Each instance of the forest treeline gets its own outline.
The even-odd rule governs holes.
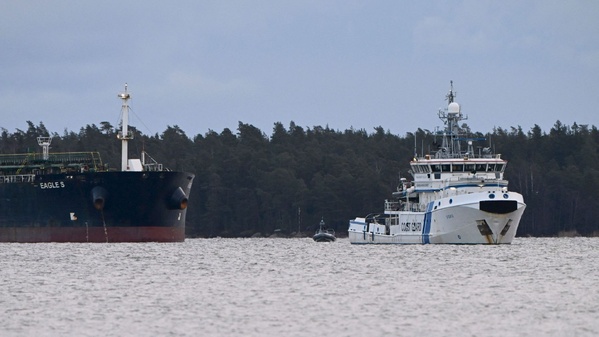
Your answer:
[[[383,210],[383,203],[397,187],[401,176],[410,179],[409,163],[415,152],[427,154],[438,137],[430,131],[419,129],[402,137],[378,127],[371,132],[361,129],[335,130],[325,127],[304,128],[292,122],[286,127],[281,123],[275,123],[270,136],[252,125],[239,122],[236,132],[226,128],[220,133],[210,130],[206,134],[189,137],[179,126],[169,126],[162,134],[146,135],[131,127],[135,137],[129,144],[130,158],[137,158],[143,149],[169,169],[188,171],[196,174],[190,197],[186,229],[188,237],[233,237],[281,233],[289,235],[298,231],[311,235],[321,219],[340,234],[345,234],[349,219]],[[536,125],[526,132],[520,127],[507,129],[497,128],[486,134],[470,131],[467,125],[461,126],[473,138],[484,138],[482,146],[490,146],[509,161],[505,175],[510,182],[510,189],[521,193],[527,205],[517,236],[554,236],[569,232],[586,236],[599,235],[599,132],[595,126],[573,124],[569,127],[558,121],[548,132]],[[12,132],[1,128],[0,153],[42,152],[35,139],[39,136],[52,136],[51,152],[72,151],[99,151],[104,162],[115,168],[120,166],[120,143],[116,138],[116,128],[107,122],[84,126],[77,132],[65,130],[63,134],[49,132],[44,125],[27,122],[29,129]]]

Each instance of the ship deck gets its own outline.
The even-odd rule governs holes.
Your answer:
[[[50,168],[54,168],[85,167],[91,170],[100,170],[103,166],[99,152],[66,152],[64,153],[53,153],[44,158],[43,154],[37,153],[13,154],[0,154],[0,171],[6,174],[18,174],[33,168],[45,169]]]

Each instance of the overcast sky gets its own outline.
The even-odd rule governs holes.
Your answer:
[[[288,127],[291,120],[301,127],[327,126],[342,131],[353,127],[371,132],[378,126],[402,136],[419,128],[432,130],[443,123],[437,118],[437,110],[446,106],[444,99],[451,80],[471,130],[489,133],[495,127],[507,128],[520,126],[527,132],[537,123],[547,133],[556,122],[599,125],[599,0],[420,1],[325,0],[303,1],[216,0],[212,1],[22,1],[0,0],[0,129],[27,130],[27,122],[42,123],[52,132],[77,131],[82,127],[107,121],[118,126],[121,103],[116,95],[128,82],[133,113],[130,123],[146,134],[162,133],[168,126],[178,125],[190,137],[212,130],[220,133],[226,127],[236,132],[239,121],[254,125],[270,136],[276,121]]]

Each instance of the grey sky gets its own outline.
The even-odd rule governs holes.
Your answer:
[[[161,133],[169,125],[178,125],[190,136],[229,128],[235,132],[239,121],[254,125],[270,136],[275,121],[288,127],[290,120],[303,127],[327,126],[341,131],[352,127],[370,132],[378,125],[400,136],[420,128],[432,130],[441,124],[435,112],[445,106],[444,98],[451,79],[472,131],[489,132],[495,126],[506,128],[521,126],[526,132],[536,123],[548,132],[555,122],[599,125],[599,29],[599,0],[548,1],[322,1],[20,1],[0,0],[0,117],[0,127],[11,131],[27,128],[26,121],[43,122],[51,132],[76,131],[87,124],[118,123],[121,102],[116,96],[126,81],[133,98],[131,123],[147,134]]]

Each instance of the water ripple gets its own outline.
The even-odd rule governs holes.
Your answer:
[[[518,238],[510,246],[464,246],[442,245],[386,246],[356,246],[343,239],[333,243],[317,243],[307,239],[190,239],[182,243],[80,244],[76,243],[0,244],[0,284],[2,288],[0,326],[3,336],[90,336],[107,335],[130,336],[149,335],[172,336],[386,336],[392,335],[469,336],[599,336],[598,310],[599,239],[575,238]]]

